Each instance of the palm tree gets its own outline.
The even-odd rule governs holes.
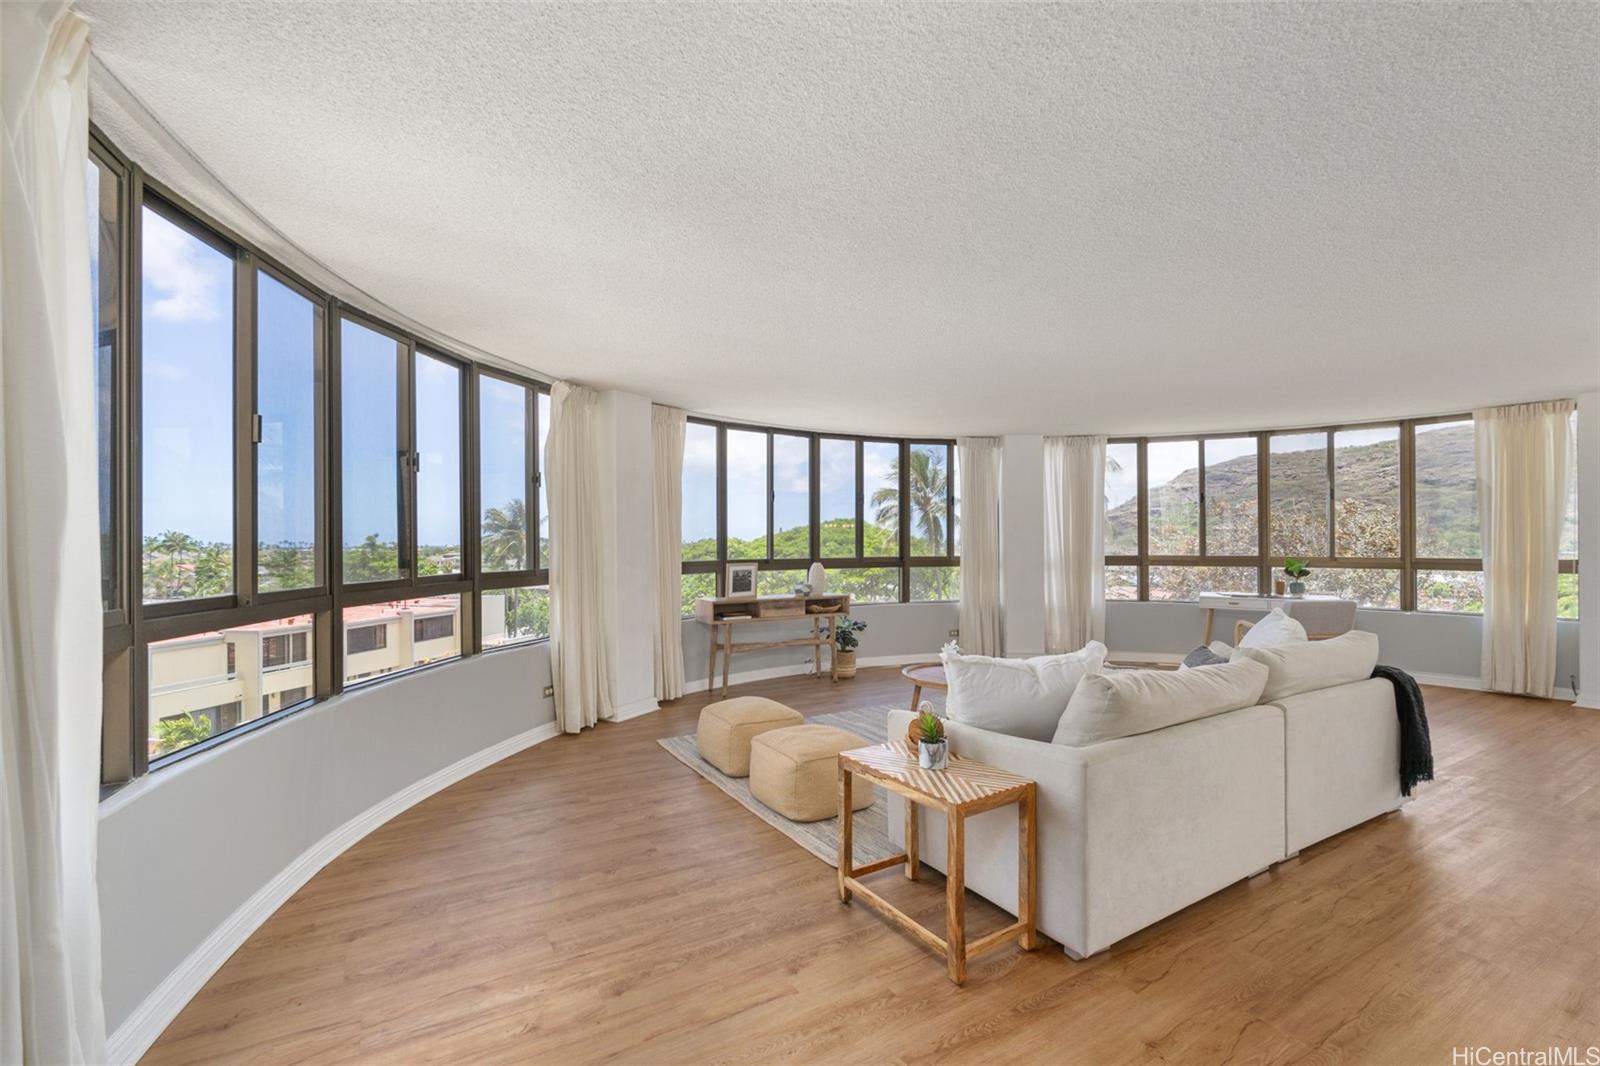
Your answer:
[[[484,569],[515,571],[526,569],[527,547],[527,521],[525,500],[517,498],[500,507],[492,507],[485,511],[482,523],[481,540]]]
[[[912,449],[909,486],[912,518],[922,536],[927,555],[943,553],[945,542],[945,522],[948,512],[947,475],[941,458],[927,451]],[[891,464],[886,480],[887,484],[873,493],[871,503],[875,510],[874,521],[881,526],[898,529],[900,472],[898,456]]]

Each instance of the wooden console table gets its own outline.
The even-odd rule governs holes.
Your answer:
[[[727,696],[732,657],[739,653],[786,648],[810,647],[813,651],[815,677],[822,677],[822,648],[829,648],[829,677],[837,681],[833,621],[848,614],[851,604],[850,594],[825,594],[808,596],[782,595],[737,598],[727,597],[700,597],[694,603],[694,618],[709,628],[709,645],[707,687],[709,692],[715,678],[719,645],[723,657],[721,695]],[[780,640],[734,642],[734,627],[758,623],[807,621],[812,623],[810,635]]]
[[[1036,784],[1032,780],[973,760],[950,756],[946,770],[926,770],[919,767],[916,751],[907,740],[843,751],[838,758],[840,821],[838,864],[838,890],[841,902],[849,903],[855,894],[925,944],[946,957],[949,979],[958,985],[965,983],[968,960],[1014,939],[1025,951],[1036,948],[1037,863]],[[965,823],[968,816],[1013,803],[1018,803],[1018,921],[968,943],[965,925]],[[946,936],[942,939],[861,882],[859,877],[904,863],[906,878],[916,879],[919,865],[917,804],[943,811],[947,821]],[[852,777],[860,776],[902,796],[906,801],[906,852],[856,868],[853,862]]]

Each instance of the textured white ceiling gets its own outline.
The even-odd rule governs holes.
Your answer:
[[[1600,388],[1600,6],[1593,4],[873,5],[174,4],[83,1],[100,58],[210,169],[288,237],[369,293],[442,332],[550,375],[628,389],[702,412],[785,425],[898,433],[1111,432],[1238,428],[1435,412]]]

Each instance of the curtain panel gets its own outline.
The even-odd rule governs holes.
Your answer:
[[[0,1062],[77,1063],[105,1061],[105,1035],[100,983],[100,933],[96,881],[101,691],[97,652],[101,641],[97,442],[86,188],[88,30],[62,3],[0,3],[0,103],[5,136],[0,148],[0,543],[0,904]]]
[[[550,652],[557,726],[569,734],[614,717],[612,626],[601,525],[602,519],[598,457],[602,453],[597,391],[559,381],[551,389],[551,423],[546,452],[550,521]]]
[[[1104,477],[1106,438],[1096,436],[1046,437],[1044,448],[1045,652],[1055,654],[1077,650],[1092,640],[1104,640],[1105,625],[1103,524],[1104,520]]]
[[[684,674],[682,639],[682,474],[687,415],[680,409],[657,405],[652,407],[654,557],[656,585],[656,619],[654,649],[655,696],[657,700],[672,700],[683,696]]]
[[[1560,537],[1565,508],[1567,465],[1572,446],[1569,419],[1575,403],[1564,400],[1481,409],[1474,412],[1477,486],[1484,581],[1482,683],[1489,690],[1551,698],[1555,684],[1557,591]]]
[[[1001,509],[1002,441],[998,438],[962,437],[957,442],[962,494],[961,596],[959,606],[960,647],[966,654],[996,656],[1003,654],[1001,620]]]

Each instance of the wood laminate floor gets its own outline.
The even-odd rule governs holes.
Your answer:
[[[537,746],[479,773],[393,819],[328,866],[255,933],[185,1009],[146,1057],[146,1063],[291,1062],[679,1062],[1450,1063],[1452,1047],[1529,1048],[1600,1044],[1600,715],[1560,703],[1428,687],[1438,778],[1408,807],[1317,845],[1080,963],[1047,940],[1031,955],[1011,945],[975,962],[966,988],[949,985],[941,961],[865,908],[836,901],[834,872],[667,755],[655,738],[691,731],[705,695],[680,699],[659,713]],[[812,713],[907,700],[910,688],[888,667],[836,684],[799,677],[742,686]],[[875,876],[939,929],[941,880],[912,884],[890,871]],[[972,896],[972,936],[999,924],[1005,916]]]

